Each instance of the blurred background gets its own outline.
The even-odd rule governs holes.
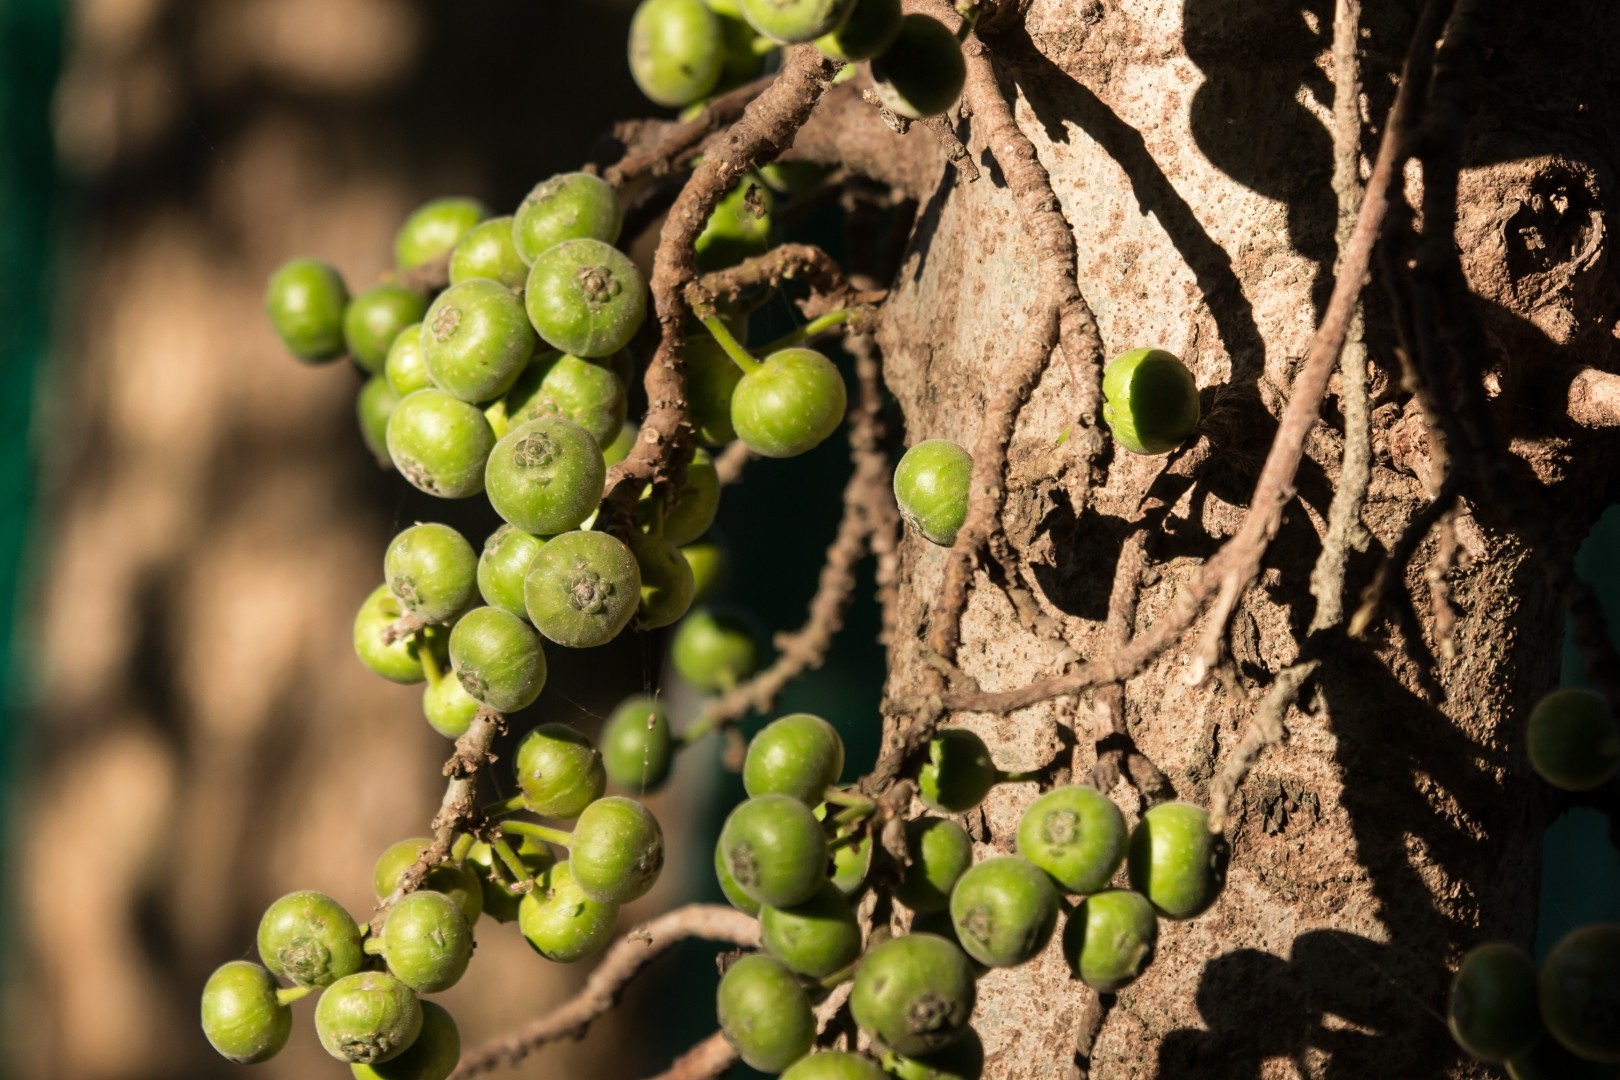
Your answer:
[[[406,0],[0,0],[0,612],[7,710],[0,761],[3,802],[0,1076],[89,1080],[244,1075],[211,1052],[197,1024],[198,995],[210,970],[230,958],[254,958],[254,930],[266,904],[291,889],[321,889],[367,919],[372,862],[392,841],[425,834],[442,793],[447,744],[422,719],[419,687],[392,686],[361,668],[349,641],[355,608],[378,582],[387,539],[412,520],[451,520],[478,545],[494,518],[424,497],[370,459],[353,419],[360,374],[347,364],[305,368],[282,350],[262,314],[263,283],[277,264],[302,253],[330,260],[358,290],[390,268],[393,231],[413,207],[436,195],[470,195],[507,214],[538,179],[578,167],[614,120],[657,113],[634,88],[624,62],[629,0],[487,0],[457,5]],[[749,514],[724,505],[719,526],[736,553],[729,579],[767,632],[798,625],[836,519],[847,454],[840,440],[744,486]],[[508,1075],[637,1076],[713,1029],[714,949],[695,946],[661,962],[583,1042],[556,1044]],[[443,997],[470,1048],[565,1000],[591,965],[563,968],[533,955],[514,926],[483,920],[469,977]],[[689,898],[712,898],[712,830],[742,792],[712,740],[683,758],[669,789],[649,802],[670,836],[671,863],[657,889],[622,915],[622,927]],[[551,660],[551,685],[515,735],[542,719],[573,723],[589,733],[626,693],[666,690],[677,722],[697,704],[663,680],[661,635],[625,635],[635,640]],[[854,776],[871,758],[881,671],[874,612],[861,608],[826,670],[783,703],[822,712],[846,731]],[[305,1002],[286,1052],[252,1072],[266,1078],[348,1074],[317,1045]],[[793,314],[782,303],[755,326],[764,335]]]

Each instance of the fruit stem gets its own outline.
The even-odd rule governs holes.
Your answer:
[[[509,798],[480,808],[480,813],[485,817],[496,817],[525,809],[524,799],[520,793]]]
[[[875,805],[874,801],[857,793],[836,787],[830,787],[825,792],[823,798],[825,802],[835,805],[846,807],[859,807],[870,811]]]
[[[503,832],[526,836],[565,848],[569,846],[571,841],[571,833],[536,823],[521,821],[507,821],[500,824]]]
[[[746,375],[759,370],[760,363],[744,346],[739,343],[722,320],[717,315],[701,319],[702,324],[726,353]]]
[[[829,852],[858,843],[863,838],[861,830],[850,830],[848,831],[841,831],[827,844]],[[843,824],[835,818],[835,824]]]
[[[681,735],[675,745],[678,750],[696,744],[715,730],[716,722],[712,715],[705,713],[690,725]]]
[[[471,833],[460,833],[454,841],[450,853],[450,861],[458,864],[464,863],[477,838]]]
[[[504,406],[505,398],[485,409],[484,414],[497,440],[504,437],[510,429],[510,419]]]
[[[859,959],[824,977],[815,983],[822,991],[831,991],[843,983],[852,979],[859,964]]]
[[[290,987],[279,987],[276,992],[276,1000],[279,1005],[288,1005],[312,993],[315,988],[310,986],[295,985]]]
[[[848,322],[852,313],[847,309],[840,309],[820,316],[761,349],[764,354],[768,355],[778,350],[795,346],[807,341],[828,330]]]
[[[384,954],[384,946],[379,936],[367,936],[363,942],[363,951],[369,955],[380,956]]]
[[[498,863],[503,864],[513,877],[512,893],[527,893],[533,889],[534,881],[516,853],[504,838],[496,838],[490,842],[490,847],[498,858]]]
[[[421,668],[425,679],[431,690],[437,690],[443,675],[436,659],[432,654],[432,650],[419,645],[418,652]]]
[[[978,0],[957,0],[954,6],[957,13],[961,17],[962,21],[956,33],[957,41],[964,41],[969,33],[975,28],[981,14],[981,8]]]
[[[841,829],[860,822],[870,816],[875,811],[875,803],[864,807],[853,806],[841,811],[832,819],[834,826]]]
[[[1010,772],[1002,771],[999,775],[998,783],[1039,783],[1042,778],[1039,771]]]

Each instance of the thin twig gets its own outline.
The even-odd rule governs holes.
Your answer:
[[[737,1060],[738,1054],[721,1032],[717,1031],[695,1045],[673,1063],[669,1068],[655,1076],[650,1080],[704,1080],[724,1074]]]
[[[610,948],[603,956],[578,993],[552,1011],[503,1036],[464,1054],[452,1077],[462,1080],[488,1072],[502,1065],[513,1066],[550,1041],[582,1037],[596,1019],[614,1007],[626,987],[651,961],[682,941],[695,938],[749,948],[758,946],[759,922],[744,913],[723,905],[692,904],[674,909],[639,926]]]
[[[735,439],[724,448],[713,460],[720,484],[723,488],[739,481],[746,466],[755,456],[752,450],[740,439]]]
[[[1242,595],[1256,579],[1262,557],[1281,524],[1283,510],[1293,497],[1293,483],[1311,428],[1315,425],[1331,373],[1342,351],[1368,272],[1371,255],[1390,202],[1392,187],[1412,149],[1407,138],[1426,96],[1434,47],[1451,6],[1451,0],[1430,0],[1420,20],[1357,221],[1344,253],[1328,306],[1295,383],[1240,531],[1206,566],[1206,572],[1221,563],[1212,609],[1194,655],[1188,681],[1201,683],[1219,655],[1228,621]]]
[[[394,280],[396,284],[408,289],[424,293],[433,293],[444,289],[449,283],[449,267],[450,257],[448,253],[422,265],[398,273]]]
[[[692,152],[711,134],[736,122],[743,114],[745,109],[772,84],[772,79],[766,76],[720,95],[709,102],[700,114],[692,119],[667,125],[647,126],[639,138],[634,140],[621,160],[603,170],[602,177],[616,188],[632,179],[643,175],[662,176],[680,165],[684,156]]]
[[[1009,358],[1001,365],[974,449],[968,513],[949,554],[941,590],[931,613],[929,647],[953,663],[960,640],[960,623],[976,561],[1001,521],[1008,449],[1019,414],[1056,347],[1061,346],[1077,374],[1079,421],[1071,437],[1087,450],[1080,472],[1089,476],[1090,464],[1101,451],[1102,439],[1098,428],[1102,347],[1094,316],[1077,288],[1075,238],[1032,142],[1022,133],[999,86],[985,45],[972,37],[963,46],[968,75],[963,93],[974,115],[976,127],[994,155],[1017,206],[1022,229],[1032,239],[1038,262],[1037,288],[1026,331]]]
[[[978,133],[993,153],[1014,199],[1024,233],[1032,239],[1037,261],[1037,286],[1024,335],[999,370],[974,447],[967,516],[948,555],[940,591],[932,607],[927,649],[954,665],[961,636],[961,621],[977,560],[1000,529],[1005,496],[1007,455],[1018,417],[1056,348],[1061,347],[1076,375],[1078,422],[1072,437],[1081,448],[1081,488],[1075,508],[1078,513],[1088,492],[1091,468],[1104,444],[1098,425],[1100,420],[1102,345],[1096,322],[1076,283],[1076,240],[1032,142],[1018,128],[1011,106],[1003,96],[985,44],[972,36],[962,46],[967,69],[964,97]],[[926,742],[944,715],[936,709],[914,715],[902,738],[880,757],[872,777],[879,785],[894,781],[907,757]],[[929,698],[943,688],[943,679],[935,673],[926,678]],[[942,21],[955,26],[950,17],[941,11]]]
[[[880,351],[874,337],[859,334],[847,336],[844,347],[854,360],[857,384],[855,413],[862,419],[851,426],[850,442],[857,468],[868,477],[869,491],[859,504],[868,526],[868,545],[876,564],[874,573],[882,628],[879,641],[888,649],[894,646],[899,615],[900,554],[899,549],[902,524],[892,493],[892,467],[883,445],[885,434],[882,418],[883,394]]]
[[[1366,551],[1370,536],[1360,519],[1371,480],[1371,441],[1367,351],[1363,339],[1363,310],[1358,298],[1339,358],[1341,385],[1339,400],[1345,427],[1342,465],[1330,509],[1322,550],[1311,575],[1310,588],[1316,604],[1309,630],[1313,633],[1339,624],[1343,617],[1344,582],[1350,551]],[[1337,247],[1341,264],[1352,234],[1361,198],[1360,172],[1361,90],[1357,53],[1360,24],[1360,0],[1337,0],[1333,44],[1334,80],[1334,162],[1333,187],[1338,199]]]
[[[491,749],[498,734],[505,730],[506,722],[503,714],[481,707],[468,729],[456,742],[454,752],[442,770],[449,779],[439,809],[432,822],[433,840],[421,853],[416,862],[403,872],[395,889],[377,905],[370,924],[372,934],[380,933],[387,911],[404,896],[422,887],[429,873],[448,859],[456,836],[476,829],[481,819],[476,793],[477,773],[492,760]]]
[[[381,634],[382,641],[386,645],[391,645],[422,630],[428,624],[415,614],[407,613],[402,615],[384,628]]]
[[[1124,683],[1120,681],[1098,687],[1096,702],[1099,723],[1095,737],[1096,757],[1092,771],[1092,784],[1104,792],[1111,790],[1123,772],[1132,778],[1133,785],[1151,798],[1172,787],[1160,769],[1137,748],[1125,715]],[[1127,641],[1136,619],[1140,581],[1146,562],[1146,547],[1153,530],[1151,526],[1137,528],[1126,540],[1116,564],[1104,634],[1104,648],[1117,648]]]
[[[1371,628],[1396,589],[1401,585],[1403,572],[1419,545],[1440,519],[1454,507],[1461,489],[1460,478],[1455,474],[1450,474],[1433,499],[1414,514],[1380,566],[1373,580],[1364,591],[1360,606],[1350,619],[1347,629],[1349,636],[1356,638],[1364,636]]]
[[[1123,646],[1134,632],[1142,578],[1148,563],[1147,544],[1162,533],[1165,521],[1181,490],[1165,481],[1193,478],[1211,457],[1212,440],[1206,435],[1166,465],[1140,502],[1132,530],[1123,543],[1116,563],[1101,646],[1109,651]],[[1123,681],[1100,686],[1096,698],[1100,724],[1096,737],[1096,758],[1092,772],[1093,785],[1106,792],[1114,786],[1122,771],[1150,801],[1173,788],[1160,769],[1136,746],[1126,719]]]
[[[1211,831],[1223,832],[1226,827],[1230,802],[1264,747],[1283,741],[1286,735],[1285,717],[1321,661],[1312,659],[1293,665],[1279,672],[1273,685],[1262,700],[1254,716],[1211,788],[1209,824]]]
[[[628,519],[633,503],[649,482],[666,492],[679,490],[691,435],[685,395],[685,373],[682,355],[690,289],[696,278],[694,243],[718,202],[744,172],[777,157],[788,146],[830,84],[836,66],[811,45],[793,48],[781,73],[748,106],[723,139],[711,146],[676,200],[664,222],[655,256],[650,285],[661,333],[661,341],[644,377],[648,406],[639,437],[627,459],[610,469],[603,501],[604,518],[609,524]]]
[[[790,243],[705,275],[687,289],[688,297],[695,314],[702,318],[712,314],[714,305],[725,300],[735,301],[759,287],[778,288],[787,281],[800,281],[809,288],[814,300],[799,305],[808,318],[845,307],[852,312],[848,325],[856,333],[868,329],[875,318],[875,306],[884,299],[887,290],[861,290],[853,287],[836,261],[822,249],[808,244]]]
[[[1090,1080],[1092,1064],[1091,1057],[1101,1031],[1117,1000],[1116,995],[1096,991],[1088,987],[1082,987],[1086,997],[1076,1034],[1073,1061],[1077,1075],[1073,1080]]]
[[[937,139],[945,153],[946,160],[954,167],[964,180],[971,183],[980,179],[980,171],[966,147],[957,136],[949,118],[942,114],[925,118],[922,123]]]

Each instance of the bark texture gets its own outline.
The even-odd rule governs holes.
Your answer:
[[[1035,963],[983,979],[978,1018],[995,1078],[1245,1076],[1484,1075],[1458,1057],[1443,1025],[1445,987],[1460,951],[1492,935],[1529,941],[1535,916],[1540,809],[1516,735],[1525,708],[1553,680],[1561,615],[1522,547],[1490,510],[1465,505],[1453,524],[1461,550],[1446,580],[1457,614],[1454,654],[1436,637],[1425,572],[1436,542],[1423,545],[1406,582],[1420,616],[1357,643],[1334,630],[1315,681],[1287,717],[1288,743],[1267,750],[1232,805],[1230,884],[1214,910],[1188,923],[1161,922],[1157,960],[1119,999],[1090,1047],[1091,992],[1070,979],[1055,944]],[[1078,519],[1068,501],[1060,436],[1076,419],[1073,375],[1057,355],[1021,416],[1011,447],[1006,528],[1043,608],[1082,658],[1103,654],[1110,583],[1128,527],[1150,490],[1174,505],[1150,552],[1133,633],[1152,624],[1194,565],[1236,530],[1271,432],[1332,280],[1336,207],[1332,186],[1332,4],[1036,0],[1023,27],[985,33],[1020,127],[1035,144],[1079,241],[1078,277],[1110,356],[1147,344],[1173,350],[1195,370],[1203,393],[1212,456],[1192,482],[1160,475],[1166,461],[1114,450],[1105,480]],[[1604,244],[1614,136],[1577,103],[1609,101],[1594,42],[1614,39],[1616,20],[1605,4],[1581,4],[1556,26],[1505,9],[1489,14],[1486,80],[1474,96],[1457,241],[1501,352],[1490,359],[1499,420],[1574,538],[1605,499],[1609,453],[1560,418],[1574,360],[1613,367],[1616,285]],[[948,170],[925,202],[881,332],[887,379],[906,416],[907,442],[942,436],[970,445],[1035,289],[1035,255],[971,117],[961,130],[987,178],[970,185]],[[1314,609],[1308,586],[1343,455],[1337,416],[1316,428],[1284,525],[1229,631],[1230,663],[1202,686],[1189,685],[1190,644],[1174,648],[1124,687],[1125,713],[1138,745],[1168,774],[1180,797],[1200,803],[1278,671],[1296,661]],[[1364,518],[1374,550],[1351,560],[1350,585],[1357,589],[1437,483],[1420,423],[1399,387],[1399,367],[1376,280],[1367,293],[1373,386],[1373,474]],[[1089,693],[1000,716],[956,716],[988,740],[1002,769],[1034,769],[1072,753],[1076,775],[1092,765],[1099,696]],[[1003,591],[979,574],[964,618],[960,665],[992,692],[1061,672],[1058,652],[1025,630]],[[926,682],[920,646],[945,553],[911,536],[903,548],[902,637],[893,650],[889,696],[902,700]],[[1362,36],[1364,176],[1414,15],[1393,5],[1368,4]],[[1007,852],[1032,785],[1003,785],[967,821],[984,855]],[[1113,793],[1134,822],[1139,797],[1123,780]]]

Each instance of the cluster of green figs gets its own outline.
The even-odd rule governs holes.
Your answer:
[[[633,526],[619,536],[592,528],[610,466],[628,454],[636,429],[627,421],[631,339],[646,316],[646,288],[636,267],[612,245],[622,221],[615,192],[594,176],[570,173],[539,184],[512,217],[488,219],[474,199],[438,199],[413,213],[396,238],[396,262],[401,274],[448,257],[449,285],[433,299],[399,283],[384,283],[350,298],[337,271],[312,259],[294,260],[272,276],[266,302],[272,323],[293,355],[312,362],[348,354],[369,376],[358,397],[361,428],[373,450],[420,490],[450,499],[483,495],[506,524],[487,537],[480,555],[453,528],[428,522],[404,530],[387,549],[386,579],[363,604],[355,625],[355,647],[369,667],[395,682],[429,682],[426,710],[435,727],[453,737],[465,730],[478,704],[507,713],[532,703],[546,679],[541,639],[577,649],[605,644],[632,623],[644,630],[670,625],[687,613],[712,553],[696,543],[715,518],[721,485],[709,452],[697,446],[672,503],[643,493]],[[824,441],[843,419],[847,403],[843,377],[823,353],[785,343],[758,361],[737,341],[738,334],[715,320],[722,341],[696,334],[687,349],[689,417],[700,443],[717,447],[739,437],[764,457],[792,457]],[[722,203],[705,234],[726,259],[747,253],[727,243],[748,230],[751,211]],[[408,634],[392,629],[403,616],[423,625]],[[438,678],[445,659],[457,678]]]
[[[972,1028],[976,979],[990,969],[1024,964],[1048,947],[1063,916],[1061,948],[1076,978],[1103,992],[1114,992],[1138,977],[1153,957],[1158,918],[1190,919],[1210,907],[1224,884],[1227,848],[1201,808],[1181,801],[1156,805],[1130,830],[1117,806],[1095,788],[1076,784],[1049,790],[1030,803],[1017,830],[1017,854],[975,859],[971,838],[953,817],[973,810],[994,785],[1033,779],[997,769],[984,742],[968,729],[944,728],[933,740],[915,778],[920,799],[932,812],[905,823],[906,857],[885,888],[912,913],[909,933],[864,937],[855,909],[873,873],[872,801],[836,785],[845,754],[838,732],[820,717],[795,713],[767,724],[749,743],[742,774],[748,798],[730,812],[714,853],[716,875],[729,902],[760,920],[762,950],[733,961],[722,978],[717,997],[718,1021],[728,1040],[751,1067],[797,1080],[852,1080],[890,1077],[971,1080],[979,1075],[984,1051]],[[851,1016],[871,1042],[868,1054],[815,1049],[815,1003],[847,980]]]
[[[869,61],[874,87],[883,106],[900,116],[914,120],[943,113],[959,98],[965,78],[965,66],[957,37],[937,20],[922,14],[903,14],[900,0],[643,0],[632,18],[628,57],[632,76],[645,95],[657,104],[678,108],[689,107],[754,78],[779,57],[779,46],[812,43],[829,59],[843,63],[852,75],[854,62]]]
[[[1528,952],[1509,942],[1487,942],[1465,955],[1451,986],[1448,1014],[1449,1027],[1459,1047],[1478,1060],[1503,1064],[1512,1080],[1620,1080],[1620,924],[1589,924],[1569,931],[1544,957],[1539,970]],[[1586,689],[1564,688],[1545,695],[1532,710],[1526,728],[1526,744],[1532,767],[1543,780],[1563,791],[1594,791],[1620,773],[1620,726],[1605,696]]]
[[[485,811],[501,821],[487,841],[459,835],[447,860],[430,870],[420,888],[395,898],[375,935],[330,897],[315,891],[294,892],[272,903],[261,920],[257,939],[260,962],[232,961],[217,969],[202,992],[202,1027],[219,1053],[240,1064],[264,1061],[282,1049],[291,1030],[291,1002],[318,991],[314,1025],[322,1046],[359,1076],[399,1080],[444,1080],[459,1059],[459,1034],[449,1013],[419,996],[445,991],[462,979],[473,953],[474,928],[485,915],[499,923],[516,922],[528,945],[547,960],[569,964],[598,954],[613,938],[620,906],[646,894],[658,880],[665,858],[663,834],[655,817],[639,801],[606,791],[610,783],[624,791],[652,790],[667,778],[674,745],[662,707],[648,697],[625,700],[602,729],[603,751],[567,724],[544,723],[527,732],[512,759],[519,794]],[[379,903],[389,899],[432,841],[414,837],[389,846],[374,866],[372,885]],[[511,816],[521,812],[552,822],[574,821],[572,830]]]
[[[368,377],[356,400],[362,435],[376,456],[428,494],[456,500],[485,494],[503,518],[533,533],[551,533],[580,525],[600,497],[603,466],[624,459],[635,441],[636,425],[627,422],[630,383],[637,377],[636,340],[648,311],[648,290],[640,269],[617,247],[623,214],[614,188],[594,175],[569,172],[536,185],[513,215],[493,217],[477,199],[436,198],[413,213],[396,235],[396,277],[351,296],[338,270],[312,257],[292,260],[271,275],[265,304],[273,326],[293,356],[314,364],[349,355]],[[835,317],[772,346],[758,359],[736,340],[746,337],[747,314],[740,310],[713,324],[726,342],[694,341],[686,359],[691,421],[700,441],[713,447],[740,438],[763,457],[789,457],[808,451],[832,433],[844,415],[847,391],[835,366],[821,353],[796,345],[806,334],[837,323]],[[700,270],[721,269],[767,248],[773,226],[770,189],[760,175],[748,175],[720,201],[696,242]],[[414,284],[414,272],[447,260],[448,286],[435,296]]]

